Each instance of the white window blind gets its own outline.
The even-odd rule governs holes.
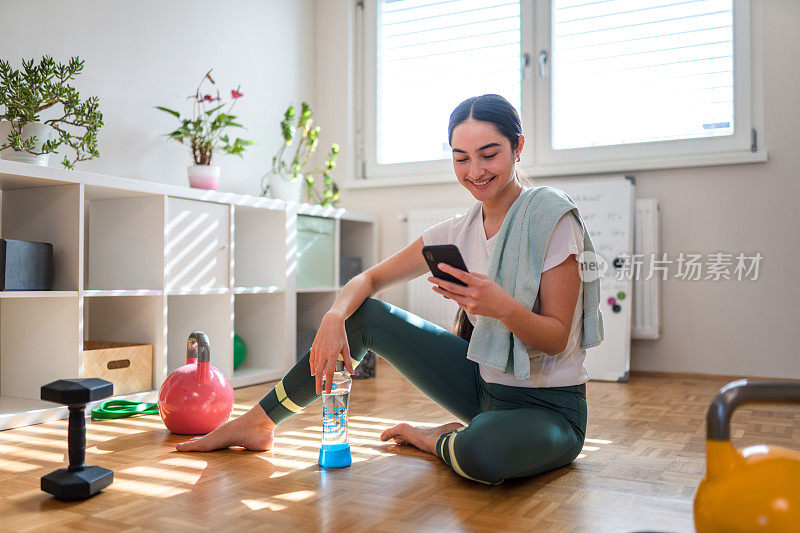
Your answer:
[[[682,139],[728,136],[734,134],[734,100],[733,23],[732,0],[614,0],[598,1],[576,0],[552,0],[552,148],[556,150]]]
[[[520,50],[520,0],[379,0],[377,12],[376,156],[378,164],[430,161],[449,159],[451,154],[447,139],[447,127],[450,114],[457,104],[469,97],[487,93],[501,94],[519,110],[521,93]]]

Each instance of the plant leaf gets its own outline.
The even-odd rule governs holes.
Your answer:
[[[161,110],[170,114],[174,116],[175,117],[180,119],[180,115],[179,112],[160,106],[155,106],[155,108]]]

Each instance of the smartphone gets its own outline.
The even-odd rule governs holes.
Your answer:
[[[464,271],[468,270],[457,246],[450,244],[446,245],[439,245],[423,246],[422,253],[434,277],[455,283],[466,287],[465,283],[449,274],[442,271],[438,268],[438,263],[444,263]]]

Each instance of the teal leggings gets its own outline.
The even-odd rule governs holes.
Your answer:
[[[344,323],[352,359],[360,361],[369,349],[387,361],[419,390],[468,425],[440,436],[436,447],[437,455],[462,477],[487,484],[497,484],[506,479],[529,476],[567,465],[577,457],[583,446],[586,424],[586,404],[585,385],[548,388],[513,387],[485,382],[480,376],[478,364],[466,359],[468,342],[438,326],[393,305],[369,297]],[[315,392],[315,379],[311,375],[308,352],[259,403],[276,425],[320,397]]]

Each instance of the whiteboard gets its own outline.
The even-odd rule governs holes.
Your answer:
[[[560,182],[552,186],[562,190],[575,201],[590,235],[597,254],[606,267],[600,269],[600,309],[603,315],[605,339],[596,347],[587,349],[585,364],[590,378],[594,380],[627,381],[630,367],[630,347],[632,316],[632,280],[630,275],[621,275],[622,271],[613,265],[614,259],[625,253],[629,259],[633,253],[635,188],[633,179],[621,176],[610,178],[585,178]],[[614,298],[620,309],[615,313],[608,298]],[[624,293],[624,300],[617,297],[620,292]]]

